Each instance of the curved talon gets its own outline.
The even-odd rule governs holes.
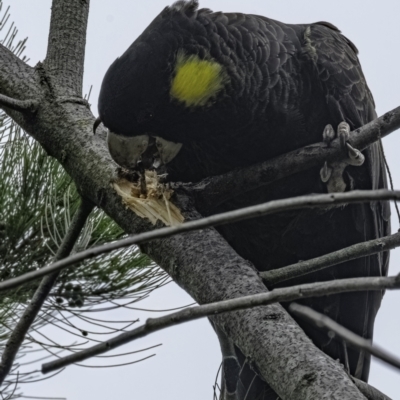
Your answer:
[[[348,159],[348,164],[356,166],[359,166],[363,164],[365,160],[365,158],[363,154],[359,150],[354,148],[348,143],[346,143],[346,146],[348,151],[349,161]]]
[[[336,135],[332,125],[328,124],[324,129],[323,134],[323,141],[329,146],[330,144],[334,139]]]
[[[340,142],[341,148],[346,148],[346,143],[349,139],[350,135],[350,127],[348,123],[344,121],[342,121],[338,126],[337,132]]]
[[[326,161],[325,161],[324,165],[321,169],[320,171],[320,175],[322,182],[326,183],[327,182],[328,182],[332,174],[332,168],[328,167],[328,165]]]

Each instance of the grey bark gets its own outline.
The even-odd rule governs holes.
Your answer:
[[[75,1],[53,1],[47,52],[46,58],[44,62],[44,66],[47,71],[49,76],[54,80],[52,87],[54,90],[61,89],[60,94],[62,96],[68,95],[81,97],[84,66],[86,37],[86,33],[89,9],[89,0],[80,0],[79,2]]]
[[[75,182],[81,195],[99,206],[119,224],[128,234],[154,229],[147,221],[142,220],[126,209],[109,183],[115,178],[116,169],[106,149],[103,134],[92,136],[93,115],[79,96],[82,85],[83,58],[85,42],[85,31],[89,0],[54,0],[48,55],[49,59],[34,68],[30,68],[4,48],[0,48],[0,90],[2,94],[21,100],[32,99],[42,100],[36,112],[16,112],[5,108],[6,112],[42,145],[50,155],[58,159]],[[334,399],[365,399],[341,367],[335,362],[316,348],[287,313],[277,304],[213,317],[215,322],[256,365],[261,375],[284,400],[298,400],[327,398]],[[215,230],[207,229],[146,244],[143,248],[182,287],[200,304],[268,291],[252,266],[239,257]],[[188,220],[200,217],[191,204],[181,204]],[[61,47],[59,40],[69,33],[71,37]]]
[[[356,399],[365,397],[353,386],[349,384],[349,379],[342,367],[336,362],[317,349],[289,315],[277,304],[221,315],[211,318],[257,367],[263,377],[283,399],[319,399],[324,397],[334,399]],[[152,242],[143,246],[145,250],[158,264],[163,266],[176,282],[187,291],[200,304],[265,292],[265,287],[251,264],[240,258],[212,228],[207,230],[189,233],[184,236],[175,236],[168,240]],[[191,217],[199,217],[192,212]]]

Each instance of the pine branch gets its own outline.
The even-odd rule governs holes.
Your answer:
[[[5,350],[2,356],[0,366],[0,385],[1,385],[11,369],[16,355],[30,327],[34,321],[48,295],[57,279],[59,273],[58,271],[44,277],[30,303],[14,329],[5,347]],[[75,214],[67,233],[61,245],[56,254],[55,259],[62,259],[70,254],[85,224],[87,219],[93,208],[93,204],[83,199],[81,205]]]
[[[133,330],[121,334],[114,338],[87,349],[42,365],[42,373],[48,373],[66,366],[109,351],[132,341],[146,336],[151,333],[186,322],[223,313],[247,309],[280,302],[285,302],[312,297],[323,296],[345,292],[371,290],[400,289],[400,275],[396,276],[379,278],[353,278],[299,285],[274,290],[270,292],[223,301],[189,308],[158,318],[147,320],[145,324]],[[369,345],[357,343],[360,347],[374,355],[378,354],[386,360],[391,360],[391,364],[400,369],[400,361],[372,350]],[[353,338],[341,333],[340,336],[350,341],[355,342]],[[329,325],[330,330],[333,325]]]
[[[355,191],[342,193],[311,195],[272,201],[255,206],[248,207],[233,211],[223,213],[194,221],[187,222],[177,226],[163,228],[153,231],[143,233],[136,236],[130,237],[82,251],[40,269],[0,283],[0,292],[6,290],[16,287],[54,272],[59,271],[81,261],[128,246],[142,244],[157,239],[165,238],[183,233],[247,219],[294,209],[333,206],[343,204],[382,200],[400,200],[400,191],[391,191],[382,189],[373,191]]]

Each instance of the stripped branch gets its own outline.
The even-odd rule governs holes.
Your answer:
[[[157,331],[186,322],[202,318],[208,316],[234,311],[242,310],[275,303],[291,301],[312,297],[322,296],[345,292],[371,290],[400,289],[400,274],[399,276],[375,278],[355,278],[298,285],[285,288],[275,289],[270,292],[247,296],[199,306],[192,307],[158,318],[152,319],[148,319],[145,324],[133,330],[121,334],[114,338],[84,350],[42,365],[42,373],[48,373],[66,366],[106,352],[132,341]]]
[[[60,271],[58,271],[44,277],[27,307],[10,336],[5,347],[1,360],[0,367],[0,386],[10,371],[18,351],[23,342],[24,338],[35,319],[58,277]],[[84,226],[89,215],[93,208],[93,204],[83,199],[80,206],[74,216],[69,227],[68,231],[55,256],[56,260],[62,259],[70,254]]]
[[[384,251],[388,251],[400,246],[400,232],[399,232],[392,235],[356,244],[339,250],[307,261],[303,261],[281,268],[269,271],[260,272],[260,275],[268,287],[270,287],[287,280],[295,278],[339,264],[355,259],[379,253]]]
[[[30,272],[20,276],[0,283],[0,292],[6,290],[10,289],[39,278],[54,272],[59,271],[79,262],[125,247],[146,243],[152,240],[164,238],[183,233],[247,219],[294,209],[334,206],[342,204],[355,203],[380,200],[400,200],[400,191],[378,190],[373,191],[355,191],[343,193],[310,195],[272,201],[260,205],[252,206],[233,211],[223,213],[189,222],[176,226],[163,228],[148,232],[96,247],[80,252],[49,265],[39,270]]]
[[[400,359],[381,349],[377,346],[372,344],[371,340],[367,340],[344,327],[325,315],[318,312],[309,307],[294,303],[289,306],[289,310],[295,315],[309,322],[318,328],[323,328],[327,330],[330,337],[334,337],[337,336],[345,341],[349,345],[357,349],[362,350],[391,365],[400,370]]]

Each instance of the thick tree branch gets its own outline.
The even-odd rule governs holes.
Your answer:
[[[57,87],[62,89],[62,95],[82,96],[82,86],[83,76],[87,26],[89,7],[89,0],[53,0],[52,5],[52,10],[47,52],[44,66],[50,75],[58,83]]]
[[[265,293],[233,299],[205,305],[192,307],[155,319],[148,319],[144,325],[119,335],[114,338],[84,350],[42,365],[42,373],[48,373],[66,366],[103,353],[157,331],[186,322],[191,321],[208,316],[266,305],[281,302],[285,302],[312,297],[329,295],[343,292],[371,290],[400,289],[400,275],[395,277],[373,278],[354,278],[300,285],[278,289]],[[293,312],[310,320],[319,327],[323,326],[333,331],[347,342],[372,354],[400,369],[400,361],[383,351],[371,346],[370,342],[349,331],[327,317],[314,311],[308,307],[304,307],[297,304],[291,304],[290,308]]]
[[[260,275],[268,287],[272,287],[278,283],[305,275],[326,268],[343,263],[347,261],[375,254],[393,249],[400,246],[400,231],[398,233],[388,236],[353,245],[339,250],[310,260],[304,261],[274,270],[260,272]]]
[[[342,339],[348,344],[356,349],[360,349],[391,365],[396,368],[400,369],[400,359],[372,344],[372,342],[356,334],[334,321],[330,318],[316,311],[309,307],[294,303],[289,306],[289,309],[292,313],[305,320],[311,323],[318,328],[323,328],[329,331],[333,337],[337,336]],[[399,277],[397,277],[397,282],[400,283]]]
[[[0,366],[0,387],[12,367],[13,363],[19,349],[22,344],[26,334],[34,321],[43,304],[57,279],[59,272],[54,272],[43,279],[32,298],[31,302],[26,308],[21,318],[18,322],[10,336],[5,347],[4,353],[2,355]],[[78,210],[75,214],[68,229],[67,233],[62,242],[55,256],[55,260],[61,259],[69,255],[73,248],[80,234],[93,207],[92,203],[82,200],[81,204]]]
[[[311,195],[272,201],[258,205],[223,213],[189,222],[177,226],[162,228],[95,247],[75,254],[40,269],[0,283],[0,291],[8,290],[46,275],[61,270],[79,262],[125,247],[147,243],[152,240],[164,238],[183,233],[247,219],[294,209],[332,206],[351,203],[381,200],[400,200],[400,192],[382,189],[374,191],[355,191],[343,193]],[[306,265],[309,272],[304,272],[300,269],[301,275],[315,270],[321,269],[321,258],[323,258],[322,265],[335,263],[331,254],[310,261]],[[272,279],[276,276],[280,277],[280,271],[289,268],[289,273],[300,275],[295,265],[278,270],[259,274],[263,278],[267,277]],[[374,252],[382,251],[382,245],[380,241],[377,245],[379,250]],[[363,251],[368,251],[364,244],[359,245]],[[345,249],[344,256],[349,256]],[[286,278],[287,273],[283,272]]]

